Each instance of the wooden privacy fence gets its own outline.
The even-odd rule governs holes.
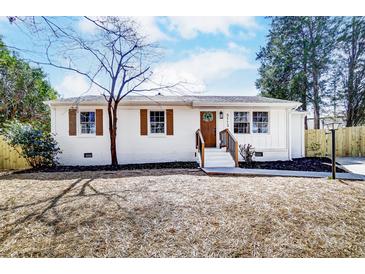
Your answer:
[[[336,132],[336,156],[344,156],[361,157],[365,157],[365,125],[360,127],[355,127],[339,128]],[[306,156],[311,157],[316,156],[320,157],[331,156],[331,135],[326,133],[324,129],[312,129],[305,131],[305,146]]]
[[[19,155],[19,153],[6,143],[6,142],[0,135],[0,170],[19,169],[28,168],[30,167],[25,159]]]

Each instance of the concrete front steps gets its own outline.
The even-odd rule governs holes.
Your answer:
[[[235,167],[235,163],[230,153],[225,151],[227,150],[225,148],[219,149],[221,148],[205,148],[205,166],[203,166],[207,168],[216,167]]]

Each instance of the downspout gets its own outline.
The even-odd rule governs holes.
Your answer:
[[[292,138],[291,133],[291,110],[289,109],[287,109],[287,130],[288,128],[287,133],[287,138],[288,142],[287,140],[288,148],[288,159],[291,160],[292,160],[291,149]]]
[[[302,148],[301,153],[301,157],[305,157],[306,156],[305,153],[305,129],[306,131],[305,127],[302,126],[301,129],[301,141],[302,145],[301,143]],[[303,115],[302,114],[301,120],[303,123],[304,125],[306,115],[307,114]]]
[[[54,107],[52,108],[53,116],[53,120],[54,120],[52,124],[52,121],[51,121],[51,127],[52,125],[53,124],[53,134],[56,135],[57,133],[57,127],[56,112],[56,108]],[[51,114],[51,120],[52,120],[52,116]]]

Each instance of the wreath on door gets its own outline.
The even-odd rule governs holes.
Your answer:
[[[203,115],[203,121],[208,122],[214,121],[213,120],[213,113],[211,112],[205,112]]]

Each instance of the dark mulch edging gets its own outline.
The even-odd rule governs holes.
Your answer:
[[[45,172],[69,172],[92,171],[107,171],[128,170],[151,169],[194,169],[199,167],[198,163],[194,162],[165,162],[161,163],[153,163],[131,164],[119,165],[116,167],[109,165],[104,165],[82,166],[62,166],[46,167],[24,170],[15,173],[22,173]]]
[[[326,157],[306,157],[304,158],[296,158],[291,161],[271,161],[257,162],[253,162],[249,164],[245,162],[239,162],[239,166],[242,168],[256,169],[266,169],[287,170],[304,171],[327,172],[332,172],[331,165],[331,160]],[[336,172],[343,173],[347,173],[347,171],[340,168],[336,166]]]

